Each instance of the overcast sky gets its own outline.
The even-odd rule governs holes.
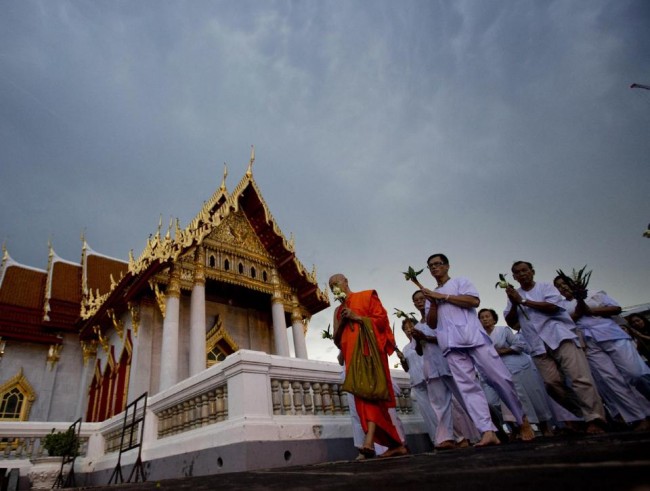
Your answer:
[[[410,265],[421,269],[432,252],[445,252],[451,260],[450,275],[470,277],[481,293],[482,306],[503,310],[506,295],[493,284],[518,258],[534,263],[538,281],[551,281],[557,269],[593,269],[591,289],[604,289],[624,306],[650,302],[650,240],[641,237],[650,219],[650,91],[629,88],[632,83],[650,84],[650,2],[621,0],[559,1],[225,1],[60,1],[1,0],[0,5],[0,238],[16,262],[45,269],[50,236],[59,257],[79,262],[83,229],[93,250],[125,261],[131,248],[137,257],[162,214],[166,225],[173,215],[185,226],[221,183],[224,161],[229,167],[228,187],[232,190],[245,171],[252,143],[256,150],[254,176],[275,218],[287,237],[294,232],[298,257],[309,270],[315,263],[323,286],[332,273],[345,272],[353,290],[376,288],[390,314],[395,307],[410,311],[412,288],[400,274]],[[335,347],[319,337],[333,316],[331,308],[313,317],[308,338],[309,357],[334,361]],[[429,287],[435,283],[426,270],[421,276]]]

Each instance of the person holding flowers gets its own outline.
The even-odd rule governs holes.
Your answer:
[[[587,296],[587,284],[578,287],[573,279],[560,272],[553,283],[565,299],[564,306],[576,324],[585,342],[585,353],[595,379],[608,408],[618,413],[625,422],[633,426],[635,430],[646,430],[650,429],[645,419],[650,413],[650,403],[645,399],[650,399],[650,369],[643,361],[637,351],[631,338],[611,317],[621,313],[621,306],[603,291]],[[641,397],[632,387],[636,388],[645,398]]]
[[[387,385],[387,397],[383,399],[369,399],[354,395],[354,402],[365,436],[360,452],[365,457],[375,456],[374,442],[389,449],[381,455],[385,457],[408,454],[408,450],[404,446],[389,413],[389,408],[395,408],[395,397],[389,369],[388,358],[395,350],[395,341],[386,312],[375,290],[351,292],[346,276],[339,273],[330,277],[329,286],[335,296],[341,303],[334,312],[333,333],[334,343],[341,350],[345,364],[346,379],[355,368],[353,357],[357,354],[358,341],[361,329],[368,327],[369,336],[368,345],[363,346],[364,354],[376,345],[381,363],[373,378],[384,378]]]
[[[416,290],[412,295],[412,302],[421,315],[421,321],[416,320],[413,313],[407,316],[404,312],[398,311],[396,315],[405,318],[402,327],[410,341],[408,346],[410,357],[421,366],[422,376],[422,381],[421,391],[416,393],[420,399],[424,398],[422,403],[418,404],[422,412],[432,411],[434,423],[431,438],[435,448],[439,450],[469,447],[471,441],[476,442],[481,438],[478,432],[462,405],[462,399],[453,379],[447,363],[437,343],[436,332],[426,324],[425,313],[426,299],[421,290]],[[407,333],[405,326],[409,327]],[[423,411],[422,406],[427,406]]]
[[[496,445],[500,443],[493,423],[485,394],[475,375],[476,369],[496,391],[501,399],[508,407],[514,416],[518,425],[519,437],[525,441],[534,440],[534,433],[518,399],[511,375],[497,354],[489,337],[483,330],[476,314],[476,309],[480,303],[478,291],[468,279],[460,277],[450,278],[449,273],[449,261],[446,255],[437,253],[430,256],[427,261],[427,267],[439,286],[433,290],[422,288],[422,292],[427,300],[427,323],[433,329],[437,329],[437,342],[445,357],[466,408],[477,429],[481,432],[481,439],[475,446]]]
[[[535,272],[531,263],[524,261],[516,261],[511,269],[514,279],[521,285],[517,290],[511,285],[506,286],[507,304],[504,312],[505,320],[509,326],[521,332],[530,347],[533,360],[545,383],[546,390],[553,399],[577,416],[582,416],[587,423],[586,432],[591,433],[603,433],[605,424],[605,413],[602,401],[595,387],[588,363],[580,347],[575,325],[563,306],[563,299],[559,292],[553,285],[534,281]],[[564,382],[570,380],[570,387]]]

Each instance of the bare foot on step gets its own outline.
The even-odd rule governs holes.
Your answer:
[[[482,434],[481,440],[475,444],[475,447],[482,447],[498,445],[500,444],[500,442],[494,431],[487,431]]]

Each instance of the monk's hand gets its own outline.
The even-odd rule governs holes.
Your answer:
[[[348,307],[347,307],[342,310],[341,316],[342,314],[342,318],[354,321],[360,321],[361,319],[353,310]]]

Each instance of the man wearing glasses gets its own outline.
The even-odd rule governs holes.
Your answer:
[[[510,374],[494,348],[490,339],[483,330],[477,316],[476,309],[480,303],[479,295],[475,287],[468,279],[460,277],[453,278],[449,277],[449,261],[446,255],[437,252],[428,258],[427,265],[438,286],[434,290],[422,289],[427,300],[426,315],[428,325],[432,328],[437,328],[437,341],[443,352],[467,410],[475,425],[481,434],[481,440],[475,445],[479,447],[499,444],[491,417],[486,397],[476,377],[475,370],[478,370],[512,412],[519,426],[519,437],[525,441],[534,440],[534,433],[524,413]]]

